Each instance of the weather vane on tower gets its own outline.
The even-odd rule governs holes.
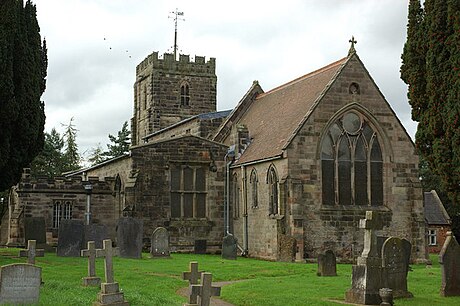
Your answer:
[[[173,55],[174,53],[174,59],[177,60],[177,52],[178,48],[177,41],[177,24],[178,20],[186,21],[185,20],[184,18],[179,18],[179,16],[184,16],[184,12],[180,12],[176,7],[176,10],[169,13],[174,15],[172,16],[168,16],[168,18],[172,18],[174,19],[175,27],[174,46],[173,49],[174,47]]]

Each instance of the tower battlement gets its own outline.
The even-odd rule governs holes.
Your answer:
[[[216,62],[215,58],[210,57],[207,62],[204,56],[195,56],[195,60],[191,61],[189,55],[179,54],[179,60],[175,60],[174,54],[168,53],[163,53],[163,58],[159,58],[159,53],[155,51],[146,57],[136,68],[136,74],[139,75],[140,74],[149,68],[152,69],[162,69],[175,70],[188,71],[192,73],[211,74],[215,74],[215,70]]]

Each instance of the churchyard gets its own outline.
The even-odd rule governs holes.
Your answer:
[[[341,305],[333,301],[344,302],[345,293],[351,286],[352,264],[337,264],[337,276],[317,276],[318,265],[314,263],[292,263],[272,262],[239,257],[235,260],[226,260],[217,255],[171,254],[171,258],[158,258],[152,259],[150,253],[142,253],[142,258],[138,259],[113,257],[114,278],[129,305],[182,305],[187,303],[187,298],[176,293],[181,289],[188,286],[188,281],[182,280],[182,273],[189,270],[190,262],[197,261],[199,270],[212,273],[212,283],[227,281],[232,282],[222,287],[221,292],[222,299],[235,305]],[[40,289],[40,305],[90,305],[95,302],[100,288],[82,285],[82,279],[88,275],[88,257],[59,257],[52,253],[47,252],[44,257],[35,257],[35,265],[42,268],[42,285]],[[441,271],[437,256],[431,256],[433,264],[430,268],[423,265],[411,265],[412,270],[408,274],[408,289],[415,297],[395,300],[395,305],[460,305],[460,297],[440,297]],[[19,248],[0,249],[0,265],[27,262],[28,258],[19,256]],[[96,275],[104,281],[104,258],[96,258]]]

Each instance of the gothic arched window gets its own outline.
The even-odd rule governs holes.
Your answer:
[[[235,218],[239,218],[240,198],[240,190],[238,182],[238,177],[236,173],[232,175],[231,188],[231,194],[230,196],[232,205],[233,213],[233,217]]]
[[[183,82],[180,88],[180,96],[181,106],[189,106],[190,104],[190,103],[189,84],[187,82]]]
[[[377,134],[370,126],[362,115],[355,112],[347,112],[333,123],[323,137],[321,149],[322,187],[323,205],[367,205],[378,206],[383,205],[383,162],[381,149]]]
[[[254,208],[258,208],[258,182],[257,173],[255,169],[254,168],[251,172],[250,179],[250,191],[251,207]]]
[[[271,166],[268,171],[267,182],[269,186],[269,214],[278,214],[279,212],[278,185],[278,176],[277,176],[275,168]]]

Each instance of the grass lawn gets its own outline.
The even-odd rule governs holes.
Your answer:
[[[245,280],[223,287],[221,298],[236,305],[340,305],[331,299],[343,300],[345,292],[351,285],[351,265],[339,264],[337,268],[338,277],[316,277],[317,264],[283,263],[271,262],[239,257],[236,261],[224,260],[218,255],[173,254],[171,259],[150,259],[147,254],[143,254],[143,259],[132,259],[114,258],[115,279],[125,293],[125,298],[132,305],[182,305],[187,300],[176,294],[177,289],[187,286],[187,282],[180,279],[181,272],[188,270],[190,261],[199,261],[199,269],[213,273],[213,281]],[[36,258],[36,264],[42,268],[44,284],[40,291],[40,305],[89,305],[96,300],[98,288],[81,286],[81,278],[87,274],[87,258],[58,257],[51,253],[46,253],[44,258]],[[423,265],[412,265],[413,271],[409,272],[408,287],[415,297],[411,299],[397,299],[395,305],[460,305],[460,297],[442,298],[439,294],[441,275],[437,257],[432,257],[433,267],[427,268]],[[0,265],[21,262],[26,262],[26,258],[17,258],[18,249],[0,249]],[[103,259],[97,259],[97,275],[103,278]]]

